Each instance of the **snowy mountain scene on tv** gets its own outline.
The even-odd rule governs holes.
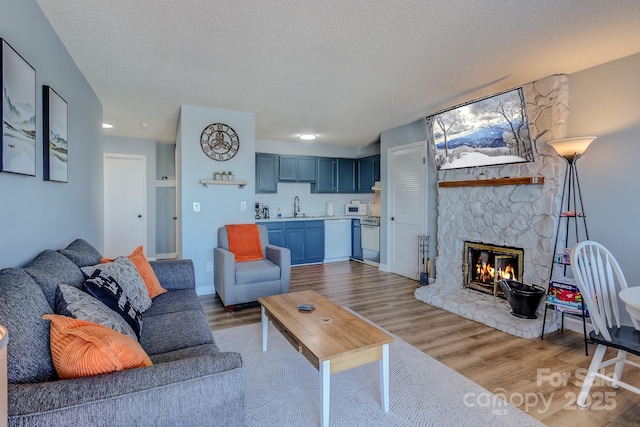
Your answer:
[[[427,126],[435,159],[436,169],[443,170],[534,161],[526,114],[524,96],[521,88],[519,88],[458,106],[431,116],[427,117]]]
[[[2,68],[1,72],[2,78],[2,146],[0,170],[4,172],[10,172],[27,175],[35,176],[36,158],[36,106],[35,70],[10,47],[3,39],[1,45],[2,53]]]

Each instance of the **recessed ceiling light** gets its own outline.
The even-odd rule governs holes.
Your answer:
[[[103,123],[102,125],[103,129],[109,129],[113,128],[113,125],[107,123]]]
[[[315,140],[316,139],[316,135],[312,134],[301,134],[299,137],[299,139],[307,141]]]

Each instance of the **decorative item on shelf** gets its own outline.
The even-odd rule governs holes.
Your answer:
[[[234,178],[233,173],[232,171],[228,171],[227,174],[227,178],[229,181],[233,181]]]
[[[221,174],[221,179],[224,181],[228,180],[227,173],[226,171],[222,171]]]
[[[481,172],[479,175],[479,179],[482,180],[486,179],[487,177],[486,173],[485,172]]]
[[[216,180],[220,180],[222,179],[221,177],[221,173],[217,171],[215,173],[214,171],[213,179]]]

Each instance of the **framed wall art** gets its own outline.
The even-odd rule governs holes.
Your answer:
[[[1,135],[2,147],[0,151],[0,171],[33,176],[36,175],[36,70],[18,54],[4,39],[0,39],[0,75],[2,82],[2,103],[0,107],[2,118],[2,131]]]
[[[44,85],[43,88],[43,176],[45,181],[68,182],[68,109],[67,102],[49,86]]]

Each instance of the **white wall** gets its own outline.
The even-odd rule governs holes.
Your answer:
[[[178,163],[177,172],[179,176],[178,188],[180,195],[179,204],[181,236],[182,258],[192,259],[195,265],[197,292],[200,294],[213,293],[213,271],[207,271],[207,262],[213,263],[213,249],[217,244],[217,228],[229,223],[251,223],[255,220],[253,206],[255,195],[255,114],[187,105],[182,105],[177,140]],[[223,162],[214,161],[205,155],[200,146],[200,137],[203,130],[212,123],[224,123],[233,128],[239,136],[240,146],[238,153],[233,159]],[[212,185],[206,188],[199,184],[200,179],[212,179],[214,171],[232,170],[237,180],[248,180],[249,184],[241,189],[236,186],[220,185]],[[200,202],[200,212],[193,212],[193,202]],[[247,207],[246,211],[240,211],[241,202],[246,202]]]
[[[102,187],[102,105],[68,53],[37,4],[35,0],[0,0],[0,34],[36,71],[36,177],[0,173],[0,268],[23,265],[44,249],[55,249],[64,247],[76,238],[83,238],[100,250],[103,246],[102,227],[103,192]],[[43,182],[42,85],[49,85],[68,102],[68,132],[69,144],[68,183]]]

